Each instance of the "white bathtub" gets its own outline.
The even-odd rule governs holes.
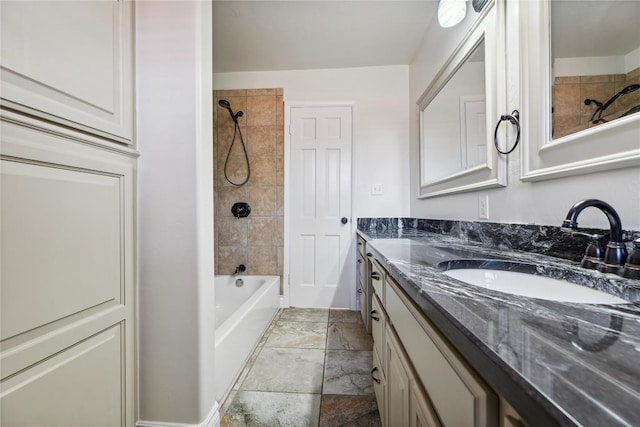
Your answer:
[[[221,403],[228,393],[236,378],[278,310],[280,302],[280,276],[238,276],[244,280],[244,286],[236,287],[236,276],[215,276],[215,299],[216,303],[215,322],[215,361],[216,383],[216,399]]]

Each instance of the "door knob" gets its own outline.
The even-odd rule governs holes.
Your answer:
[[[347,224],[348,222],[348,218],[346,217],[342,217],[341,219],[341,223],[343,224]]]

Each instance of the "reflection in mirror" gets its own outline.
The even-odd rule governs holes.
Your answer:
[[[552,114],[551,139],[556,139],[627,116],[640,113],[640,1],[594,1],[552,0],[551,5]]]
[[[473,51],[442,89],[422,112],[423,174],[423,182],[429,183],[486,163],[487,147],[485,87],[485,57],[484,40]]]

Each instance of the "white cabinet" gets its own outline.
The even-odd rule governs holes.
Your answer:
[[[137,152],[130,148],[134,118],[132,104],[133,70],[132,1],[48,2],[22,1],[0,2],[2,44],[0,130],[0,228],[1,242],[0,321],[0,425],[5,426],[134,426],[136,421],[135,361],[136,327],[136,187]]]
[[[130,0],[106,0],[102,1],[0,1],[1,36],[2,42],[0,76],[2,88],[0,97],[2,107],[123,143],[131,143],[133,131],[133,4]]]
[[[372,304],[372,333],[374,341],[374,386],[383,425],[391,427],[400,426],[494,426],[498,424],[498,403],[496,394],[467,364],[419,311],[392,278],[376,260],[372,259],[372,264],[382,277],[382,285],[373,287]]]

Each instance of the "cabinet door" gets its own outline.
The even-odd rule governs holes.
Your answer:
[[[410,420],[409,427],[440,427],[441,424],[426,394],[420,386],[417,380],[413,378],[411,383],[410,396]]]
[[[386,314],[379,301],[375,291],[371,299],[372,303],[371,318],[372,327],[371,327],[375,350],[381,355],[385,354],[385,338]],[[383,372],[386,372],[385,360],[381,360],[381,368]]]
[[[382,364],[378,353],[374,348],[373,355],[373,363],[372,376],[374,392],[376,399],[379,413],[382,424],[384,426],[388,425],[386,418],[386,378],[381,368]]]
[[[387,344],[387,369],[386,373],[387,387],[387,406],[386,410],[388,419],[388,426],[409,426],[409,375],[403,364],[398,343],[392,332],[387,328],[387,336],[386,340]]]
[[[59,137],[24,126],[0,121],[1,149],[0,232],[2,236],[0,295],[0,426],[88,426],[121,427],[135,424],[135,263],[134,219],[135,199],[135,158],[85,144]]]
[[[106,1],[0,1],[1,37],[2,43],[0,75],[1,93],[1,105],[23,113],[124,143],[131,142],[133,117],[132,95],[133,79],[133,25],[132,2],[128,0],[110,0]]]

